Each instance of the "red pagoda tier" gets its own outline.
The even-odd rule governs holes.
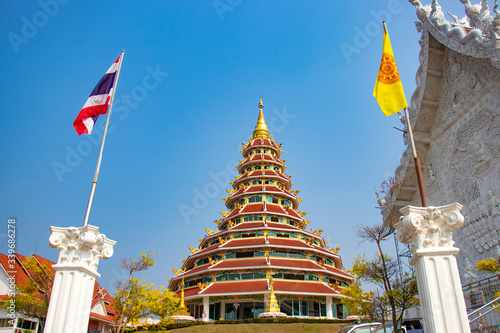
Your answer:
[[[309,221],[303,218],[306,213],[299,210],[298,190],[292,190],[291,176],[285,174],[285,160],[281,159],[281,144],[276,143],[269,133],[262,110],[263,105],[261,100],[259,104],[260,111],[257,124],[249,142],[243,145],[241,164],[237,166],[238,174],[235,181],[231,183],[233,190],[227,190],[229,196],[223,198],[228,211],[221,211],[223,218],[215,221],[219,225],[216,231],[206,229],[207,234],[197,248],[189,247],[192,253],[185,261],[181,270],[173,269],[176,276],[171,279],[169,288],[181,292],[183,279],[185,304],[194,318],[206,320],[255,318],[266,310],[271,291],[270,281],[273,281],[274,293],[279,304],[280,311],[291,317],[325,318],[332,319],[345,317],[340,289],[353,281],[353,277],[343,269],[338,249],[328,249],[320,231],[306,230]]]

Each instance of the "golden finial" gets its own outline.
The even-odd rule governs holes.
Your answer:
[[[253,139],[260,138],[269,138],[269,131],[264,119],[263,110],[262,110],[264,106],[263,107],[262,99],[260,99],[259,104],[259,108],[260,110],[257,124],[254,130],[253,135]]]

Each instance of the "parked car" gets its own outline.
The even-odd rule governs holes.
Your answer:
[[[361,324],[357,324],[345,326],[340,329],[337,333],[372,333],[382,324],[378,323],[365,323]]]
[[[423,322],[421,318],[405,318],[404,320],[403,318],[402,326],[403,332],[410,333],[424,333],[423,326]],[[374,332],[375,333],[392,333],[394,332],[393,325],[392,323],[388,323],[384,325],[380,325]]]
[[[422,318],[405,318],[402,323],[402,327],[405,328],[407,333],[423,333],[423,323]]]

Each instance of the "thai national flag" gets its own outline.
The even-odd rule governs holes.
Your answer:
[[[86,133],[91,134],[93,128],[99,116],[107,112],[114,87],[115,79],[119,65],[120,57],[119,57],[108,70],[104,76],[101,79],[93,90],[73,124],[75,129],[79,135]]]

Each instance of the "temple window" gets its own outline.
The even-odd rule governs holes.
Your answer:
[[[271,169],[271,166],[267,164],[265,166],[264,164],[264,169],[268,170]]]
[[[237,202],[241,205],[244,205],[245,204],[245,200],[246,199],[242,198]]]
[[[275,181],[274,183],[274,180],[270,179],[266,179],[265,182],[265,184],[270,185],[274,185]]]
[[[267,196],[266,197],[266,202],[272,203],[279,204],[279,198],[276,196],[269,195]]]
[[[262,215],[248,215],[244,217],[243,220],[245,222],[257,221],[261,221],[263,220]]]
[[[236,254],[236,258],[247,258],[254,257],[254,252],[252,251],[249,251],[245,252],[237,252]]]
[[[252,185],[257,185],[262,184],[262,181],[260,180],[256,180],[258,179],[252,181]]]
[[[278,166],[274,166],[273,169],[278,172],[280,172],[280,167]]]
[[[247,167],[246,170],[248,172],[250,172],[252,170],[251,167]]]
[[[273,256],[280,257],[288,257],[288,252],[284,251],[275,251],[273,254]]]
[[[230,205],[229,209],[232,211],[234,210],[234,204]]]
[[[276,236],[279,237],[284,238],[288,238],[290,237],[288,233],[277,233]]]
[[[256,234],[254,233],[245,233],[247,234],[242,234],[242,238],[251,238],[256,236]]]
[[[318,276],[317,276],[310,274],[305,274],[304,276],[304,280],[313,281],[319,281],[319,280]]]
[[[282,217],[274,216],[267,216],[267,219],[266,220],[270,222],[283,222],[283,218]]]
[[[271,149],[271,153],[274,157],[275,153],[273,150],[272,151]]]
[[[263,150],[265,154],[269,153],[269,149],[265,149]]]
[[[225,257],[227,259],[237,258],[236,257],[236,253],[232,252],[226,252]]]
[[[285,206],[291,206],[291,201],[287,199],[281,199],[281,203]]]
[[[254,164],[254,170],[261,170],[261,165],[260,164],[256,164],[255,166]]]
[[[262,195],[253,195],[255,196],[250,196],[249,199],[249,203],[262,202]]]
[[[255,149],[255,152],[256,154],[261,153],[261,149],[260,148],[256,148],[258,149]]]

